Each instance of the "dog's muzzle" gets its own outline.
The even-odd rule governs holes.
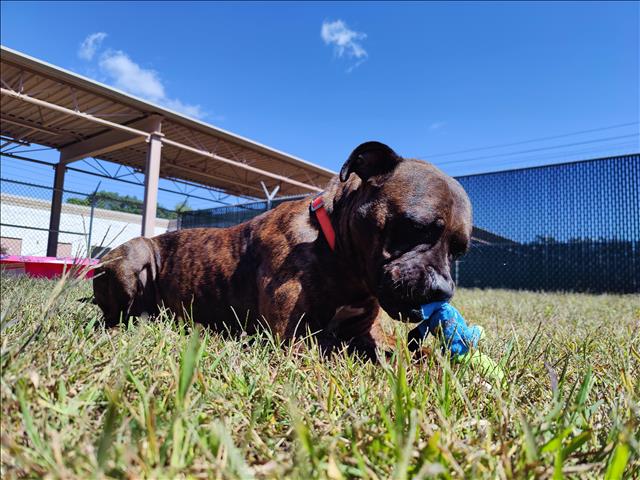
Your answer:
[[[409,321],[421,321],[420,307],[425,304],[450,300],[454,293],[454,284],[449,274],[443,275],[432,266],[426,266],[417,262],[396,262],[384,266],[378,295],[381,306],[391,317],[405,319]]]

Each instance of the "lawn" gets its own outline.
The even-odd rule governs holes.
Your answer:
[[[109,330],[100,327],[97,307],[77,300],[90,294],[88,282],[57,282],[2,277],[1,468],[2,479],[49,476],[53,478],[400,478],[640,478],[640,296],[596,295],[475,290],[459,290],[454,302],[470,322],[484,325],[488,335],[481,349],[503,365],[507,376],[502,385],[470,367],[450,362],[435,349],[432,357],[412,361],[402,343],[393,357],[376,365],[345,353],[323,360],[312,342],[282,346],[267,335],[231,339],[172,321],[169,315]]]

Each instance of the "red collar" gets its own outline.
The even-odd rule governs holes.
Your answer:
[[[324,206],[324,200],[321,193],[311,201],[310,210],[315,213],[315,214],[325,238],[331,249],[331,250],[335,250],[335,232],[327,212]]]

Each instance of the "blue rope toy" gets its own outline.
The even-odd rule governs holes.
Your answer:
[[[454,357],[465,356],[469,351],[470,347],[477,348],[478,342],[484,335],[484,330],[478,326],[467,326],[466,322],[458,310],[446,302],[435,302],[421,306],[421,310],[424,321],[417,326],[423,339],[429,333],[435,336],[439,336],[441,330],[444,342],[443,349],[447,348]]]
[[[416,327],[421,338],[425,338],[430,333],[441,338],[443,351],[449,350],[453,359],[473,365],[481,370],[487,376],[500,383],[504,380],[505,374],[501,367],[485,354],[475,350],[479,342],[484,336],[484,329],[479,326],[469,326],[457,309],[446,302],[435,302],[421,306],[423,321]]]

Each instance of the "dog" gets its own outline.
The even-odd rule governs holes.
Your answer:
[[[197,228],[170,232],[151,238],[135,238],[114,249],[105,256],[94,277],[94,297],[108,326],[116,325],[125,317],[157,314],[161,306],[213,328],[230,332],[254,332],[265,327],[282,340],[313,333],[321,344],[329,350],[340,344],[371,355],[383,344],[385,336],[380,325],[381,309],[394,319],[409,322],[420,322],[420,306],[426,303],[449,300],[455,291],[450,269],[454,260],[468,250],[472,226],[470,201],[462,186],[454,179],[427,162],[403,158],[382,142],[371,141],[359,145],[350,155],[337,176],[330,180],[321,196],[322,213],[310,207],[309,199],[287,202],[244,223],[228,228]],[[329,217],[322,226],[322,215]]]

